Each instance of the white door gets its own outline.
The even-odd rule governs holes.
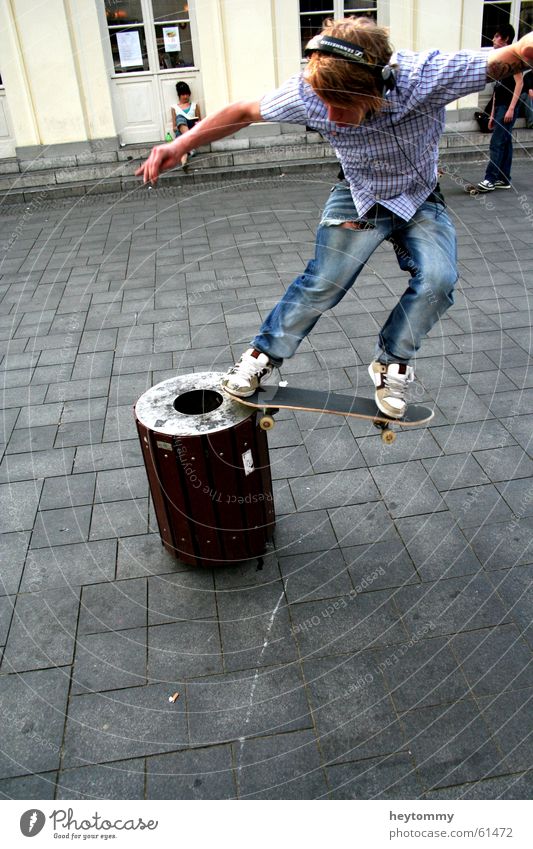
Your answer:
[[[13,133],[5,90],[1,85],[0,88],[0,158],[15,157],[15,139]]]
[[[99,5],[102,33],[106,46],[116,126],[122,144],[143,143],[162,141],[171,129],[171,108],[176,101],[175,83],[184,80],[191,88],[193,99],[202,104],[201,74],[194,61],[196,38],[194,23],[194,2],[180,0],[123,0],[120,4],[113,0],[101,0]]]

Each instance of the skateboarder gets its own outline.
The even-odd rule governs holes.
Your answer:
[[[405,409],[407,385],[415,378],[411,362],[425,335],[451,305],[457,276],[455,230],[437,186],[438,140],[444,128],[444,104],[484,88],[487,80],[504,78],[533,63],[533,35],[529,34],[513,45],[490,51],[461,51],[454,53],[400,51],[393,57],[386,30],[359,19],[332,21],[308,45],[309,60],[306,69],[260,100],[233,103],[203,120],[185,136],[153,149],[147,161],[136,171],[146,182],[156,182],[159,173],[175,166],[185,151],[231,134],[255,121],[277,121],[314,127],[330,142],[344,170],[345,180],[334,187],[326,203],[317,234],[315,256],[268,316],[248,349],[225,377],[222,385],[245,398],[254,392],[262,378],[294,354],[302,339],[309,333],[323,312],[337,304],[354,283],[369,258],[384,239],[392,240],[404,266],[412,272],[409,284],[379,333],[375,357],[369,368],[378,407],[389,416],[400,417]]]

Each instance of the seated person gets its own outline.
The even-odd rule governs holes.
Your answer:
[[[180,81],[176,85],[176,90],[178,99],[176,105],[171,109],[172,125],[175,132],[175,137],[190,130],[201,118],[200,112],[196,103],[191,100],[191,90],[187,83]],[[181,165],[185,169],[187,165],[188,156],[194,155],[194,149],[187,154],[186,152],[181,158]]]

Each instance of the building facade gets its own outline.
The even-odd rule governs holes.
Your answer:
[[[170,110],[175,101],[175,83],[181,79],[189,84],[203,116],[238,98],[255,98],[283,81],[302,66],[302,47],[312,35],[321,29],[323,18],[367,13],[389,28],[393,46],[418,50],[439,46],[443,50],[478,49],[482,43],[487,46],[496,28],[507,21],[513,24],[519,35],[533,29],[533,0],[409,0],[187,0],[19,0],[0,0],[0,157],[25,157],[86,147],[91,150],[112,145],[159,142],[170,129]],[[474,107],[477,103],[477,95],[462,100],[459,106]]]

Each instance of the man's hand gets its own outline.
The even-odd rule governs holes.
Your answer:
[[[511,122],[514,118],[515,110],[514,108],[510,108],[505,112],[504,119],[504,123],[507,123]]]
[[[159,174],[176,166],[181,160],[183,153],[179,148],[178,140],[156,146],[153,148],[148,158],[135,172],[135,176],[142,176],[144,183],[156,184]]]
[[[488,129],[491,130],[494,128],[494,117],[495,116],[491,115],[488,122]]]

